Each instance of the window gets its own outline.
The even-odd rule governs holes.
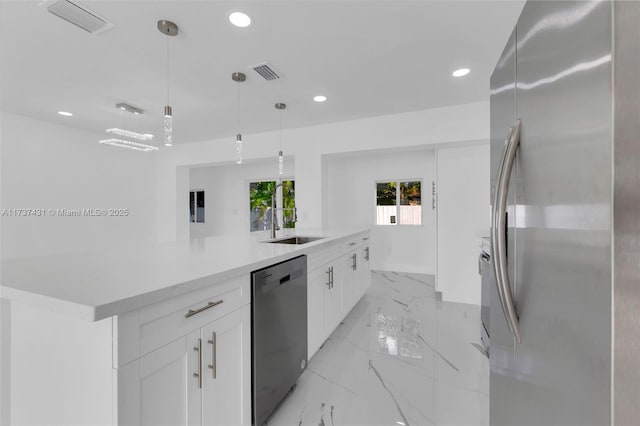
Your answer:
[[[295,212],[295,182],[291,180],[282,181],[282,185],[277,187],[277,181],[269,181],[251,182],[249,186],[250,232],[266,230],[271,229],[271,209],[272,193],[276,192],[276,227],[280,222],[284,223],[284,228],[295,228],[296,215]],[[281,203],[283,208],[277,207]]]
[[[408,181],[376,182],[376,225],[421,225],[422,214],[421,201],[421,181]]]
[[[205,195],[204,191],[190,191],[189,205],[190,209],[190,223],[205,223]]]

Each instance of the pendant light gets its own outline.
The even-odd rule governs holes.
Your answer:
[[[101,144],[130,149],[138,151],[147,152],[158,150],[156,146],[150,144],[149,142],[153,140],[154,134],[142,133],[126,129],[124,125],[125,120],[124,115],[126,111],[138,116],[144,113],[142,109],[123,103],[118,103],[116,106],[120,112],[121,127],[112,127],[105,130],[109,135],[108,139],[104,139],[97,141]]]
[[[167,104],[164,108],[164,145],[170,148],[173,144],[173,125],[172,108],[170,104],[169,89],[170,64],[169,53],[169,38],[167,38]],[[159,31],[168,37],[172,37],[178,35],[178,26],[173,22],[166,20],[159,20],[157,23],[157,27]]]
[[[236,164],[242,164],[242,136],[240,130],[240,84],[246,80],[246,74],[239,72],[234,72],[231,79],[237,83],[237,109],[236,124],[237,128],[236,141]]]
[[[275,104],[275,109],[279,110],[280,118],[280,134],[279,141],[278,164],[278,174],[283,176],[284,172],[284,160],[282,148],[282,111],[286,108],[286,104],[280,102]]]

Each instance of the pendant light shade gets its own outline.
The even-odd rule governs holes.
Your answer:
[[[246,74],[239,72],[234,72],[231,79],[237,83],[237,114],[236,119],[237,131],[235,144],[236,148],[235,150],[236,164],[242,164],[243,156],[242,136],[240,130],[240,84],[246,80]]]
[[[280,102],[275,104],[275,109],[279,110],[280,118],[280,135],[279,140],[278,163],[278,174],[283,176],[284,172],[284,160],[282,148],[282,111],[286,108],[286,104]]]
[[[169,147],[173,145],[173,137],[172,139],[173,126],[172,109],[170,105],[166,105],[164,109],[164,144]]]
[[[169,89],[170,75],[169,38],[167,38],[167,82],[166,88],[167,92],[167,104],[164,108],[163,124],[164,136],[164,145],[168,147],[173,146],[173,119],[172,108],[170,104],[170,93]],[[177,35],[179,30],[176,24],[167,20],[159,20],[157,23],[157,27],[160,32],[168,37],[172,37]]]
[[[239,132],[236,136],[236,164],[242,164],[242,136]]]
[[[157,146],[150,144],[155,135],[148,133],[142,133],[124,128],[124,113],[130,113],[135,116],[139,116],[145,112],[141,109],[124,103],[119,103],[115,105],[121,113],[121,127],[115,127],[107,128],[106,131],[109,135],[108,139],[104,139],[97,141],[101,144],[121,148],[125,148],[138,151],[149,152],[158,150]]]

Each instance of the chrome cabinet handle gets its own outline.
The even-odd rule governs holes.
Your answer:
[[[508,271],[506,244],[506,213],[509,184],[516,153],[519,146],[521,121],[517,120],[515,127],[510,131],[507,145],[504,151],[495,194],[492,224],[492,261],[504,314],[508,325],[517,342],[521,342],[518,317],[515,309]]]
[[[212,369],[212,378],[216,380],[217,370],[217,337],[216,332],[212,332],[212,339],[207,342],[212,345],[212,364],[208,365],[208,368]]]
[[[198,352],[198,371],[197,373],[193,373],[193,377],[198,379],[198,384],[199,388],[202,388],[202,358],[201,353],[202,345],[202,341],[199,337],[198,342],[198,346],[193,348],[194,351]]]
[[[215,302],[210,302],[205,306],[195,310],[190,310],[185,314],[185,318],[189,318],[190,317],[206,310],[210,308],[218,305],[224,302],[223,301],[222,299]]]
[[[352,270],[356,270],[357,268],[357,257],[355,253],[352,256]]]
[[[365,260],[369,261],[369,247],[366,247],[365,250],[366,254],[365,256]]]
[[[331,287],[333,290],[334,284],[334,268],[332,265],[330,268],[330,279]]]
[[[325,284],[330,288],[330,268],[328,268],[326,272],[327,276],[327,280]]]
[[[358,243],[352,242],[348,244],[350,245],[348,246],[352,246]]]

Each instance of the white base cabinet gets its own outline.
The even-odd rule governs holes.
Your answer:
[[[369,264],[369,233],[365,232],[357,235],[347,240],[338,241],[317,252],[308,254],[308,356],[310,360],[330,335],[361,298],[369,287],[371,280]]]
[[[203,328],[201,337],[204,345],[202,373],[203,377],[202,394],[202,424],[206,426],[221,425],[251,425],[251,389],[250,385],[251,369],[250,365],[251,349],[251,321],[249,304],[231,313]]]
[[[38,308],[15,303],[11,304],[12,335],[10,352],[13,359],[11,371],[11,407],[9,425],[55,425],[186,426],[251,425],[251,386],[250,277],[246,275],[118,316],[96,322],[86,322]]]
[[[250,412],[250,382],[246,381],[250,373],[250,307],[246,305],[148,354],[118,370],[118,388],[123,390],[122,402],[118,415],[119,425],[166,426],[181,426],[249,425],[251,421]]]
[[[118,398],[121,402],[118,408],[119,425],[159,426],[164,425],[184,426],[201,424],[200,405],[200,390],[196,382],[188,377],[188,373],[197,369],[197,355],[192,349],[198,341],[198,332],[194,332],[168,344],[117,370],[118,384]]]
[[[343,318],[343,284],[340,258],[334,261],[326,263],[308,273],[307,291],[308,303],[308,359],[312,357]]]

